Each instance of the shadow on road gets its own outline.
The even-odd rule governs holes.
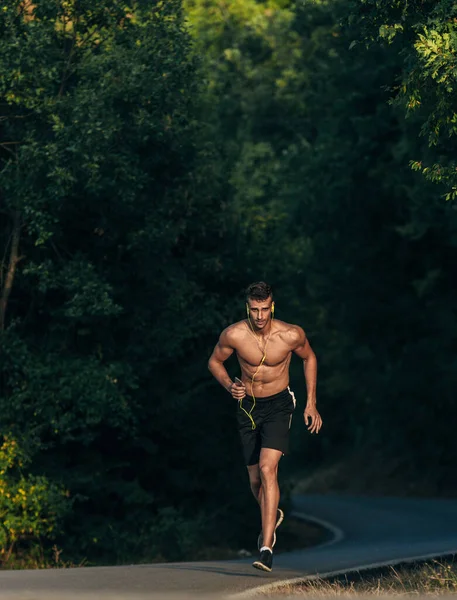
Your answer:
[[[187,564],[184,565],[174,564],[169,566],[166,568],[174,569],[179,571],[184,570],[194,571],[209,572],[230,576],[245,577],[253,577],[261,579],[270,574],[254,570],[251,566],[252,572],[244,572],[239,570],[235,571],[230,569],[219,566],[213,566],[195,565],[195,566]]]

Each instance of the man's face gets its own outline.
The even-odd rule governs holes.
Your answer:
[[[270,297],[267,299],[262,301],[250,299],[248,301],[249,310],[250,314],[250,319],[257,329],[263,329],[270,320],[271,318],[272,298]]]

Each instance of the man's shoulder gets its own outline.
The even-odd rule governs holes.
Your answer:
[[[230,325],[222,331],[221,338],[230,343],[234,343],[240,339],[244,335],[245,329],[245,321],[240,321]]]
[[[289,343],[294,344],[300,343],[305,341],[306,337],[304,330],[299,325],[293,324],[278,320],[275,320],[276,327],[278,332],[283,339]]]

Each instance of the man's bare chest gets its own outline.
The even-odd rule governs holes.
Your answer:
[[[258,342],[254,339],[250,340],[246,340],[235,348],[238,358],[245,363],[252,366],[256,366],[260,364],[265,352],[266,356],[263,365],[274,367],[284,362],[290,357],[291,351],[287,344],[282,340],[277,338],[271,340],[266,344],[262,341]]]

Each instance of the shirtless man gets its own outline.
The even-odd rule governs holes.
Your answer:
[[[274,319],[274,305],[271,287],[263,281],[249,285],[246,294],[247,318],[231,325],[223,331],[208,363],[209,369],[216,379],[238,402],[237,419],[252,492],[260,506],[262,527],[258,542],[260,557],[252,566],[265,571],[272,571],[273,547],[276,540],[275,528],[283,521],[283,512],[278,507],[280,494],[277,478],[279,459],[288,451],[289,431],[295,404],[295,398],[289,387],[289,368],[292,352],[296,354],[303,360],[307,394],[307,402],[303,417],[310,433],[318,433],[322,425],[322,419],[316,408],[317,360],[302,328]],[[232,381],[223,363],[234,353],[236,353],[241,369],[241,380]]]

